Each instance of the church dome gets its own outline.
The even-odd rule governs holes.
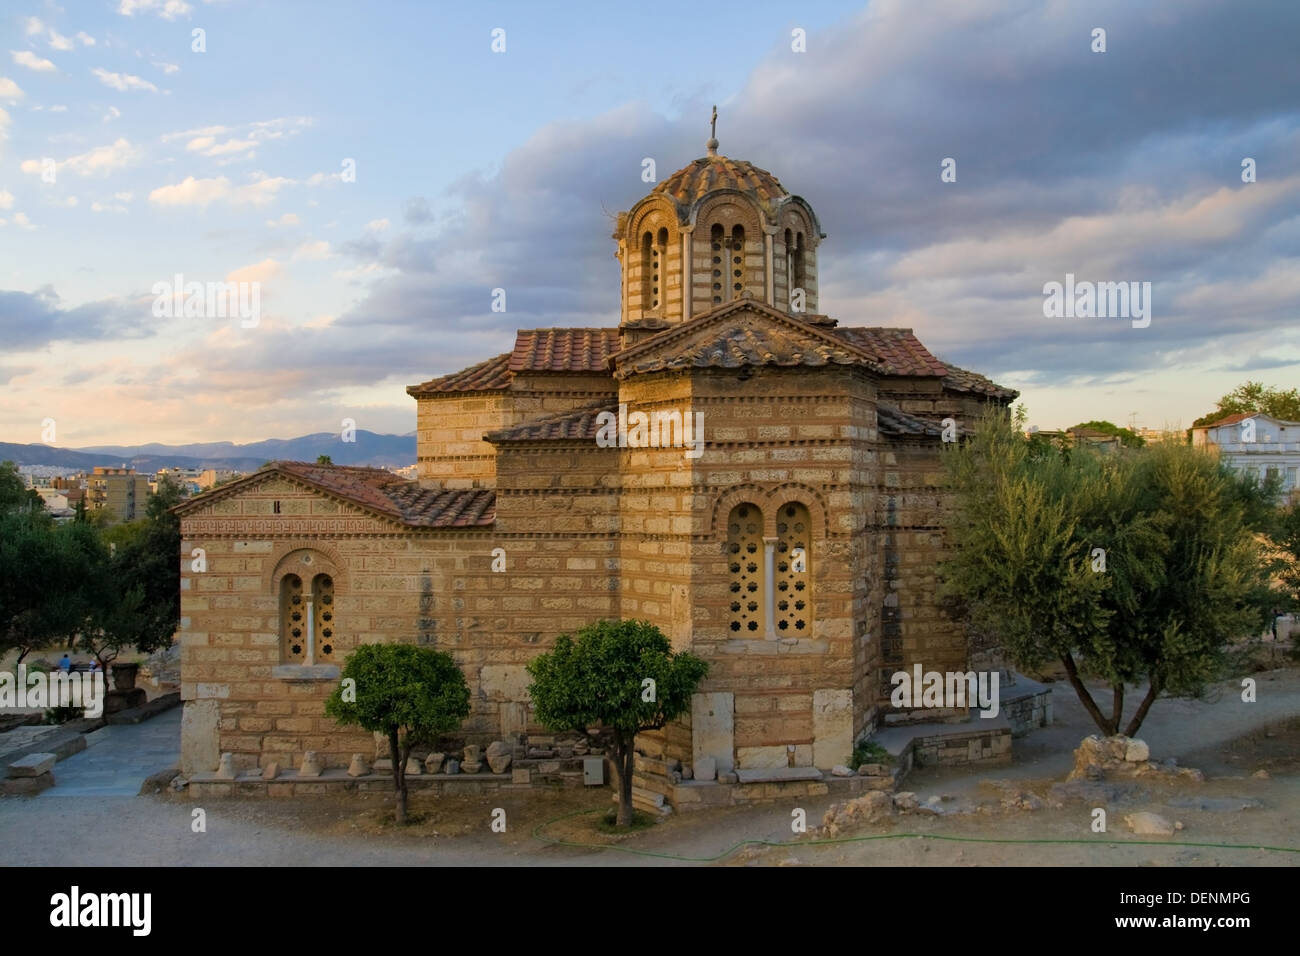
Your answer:
[[[682,211],[688,209],[710,194],[722,190],[736,190],[751,197],[770,210],[775,203],[790,194],[771,173],[743,160],[734,160],[719,154],[698,159],[674,173],[654,188],[651,194],[662,194],[672,199]]]

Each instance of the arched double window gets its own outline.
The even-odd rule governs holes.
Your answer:
[[[777,509],[776,537],[765,538],[762,510],[750,503],[737,504],[728,517],[726,552],[728,572],[729,631],[734,638],[777,638],[810,636],[812,632],[812,609],[811,522],[808,508],[800,502],[788,502]]]
[[[786,229],[784,234],[786,254],[786,270],[789,308],[793,309],[795,304],[794,300],[796,288],[803,290],[806,303],[807,288],[804,237],[802,232],[797,233],[790,229]]]
[[[280,591],[281,655],[283,664],[304,664],[326,663],[334,661],[335,629],[334,583],[331,575],[320,573],[311,578],[310,587],[305,587],[302,577],[294,572],[281,578]]]

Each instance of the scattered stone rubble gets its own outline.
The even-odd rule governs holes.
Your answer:
[[[1139,777],[1155,775],[1201,782],[1206,778],[1200,770],[1178,767],[1175,760],[1171,758],[1159,763],[1151,760],[1148,745],[1139,739],[1119,735],[1103,738],[1097,735],[1091,735],[1083,740],[1074,754],[1074,767],[1066,780],[1085,780],[1100,781],[1112,777]]]

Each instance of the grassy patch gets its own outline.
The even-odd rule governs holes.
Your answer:
[[[853,752],[850,764],[851,768],[855,771],[864,764],[881,764],[892,765],[895,759],[882,747],[878,744],[864,740],[857,745]]]
[[[617,807],[599,816],[597,824],[597,829],[606,834],[625,834],[645,830],[655,825],[655,818],[646,812],[634,810],[632,823],[624,828],[616,826],[617,814]]]

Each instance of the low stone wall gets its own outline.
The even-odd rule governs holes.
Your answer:
[[[1048,726],[1052,720],[1052,688],[1035,684],[1033,689],[1027,689],[1027,693],[1022,696],[1004,696],[1001,702],[1000,708],[1011,727],[1011,735],[1017,738],[1027,735],[1031,730]]]
[[[920,766],[955,766],[981,762],[1000,763],[1010,762],[1012,733],[1008,726],[988,730],[976,729],[919,737],[914,740],[912,750],[916,764]]]
[[[362,792],[393,792],[394,786],[391,772],[371,773],[351,777],[345,770],[325,769],[319,776],[301,777],[292,772],[267,780],[257,771],[245,771],[232,780],[221,778],[216,772],[191,775],[183,789],[189,798],[230,797],[291,797]],[[436,794],[475,794],[502,791],[525,791],[560,787],[575,788],[583,786],[582,759],[524,762],[505,773],[407,774],[407,785],[410,792],[431,791]],[[606,781],[609,782],[609,764],[606,760]]]

